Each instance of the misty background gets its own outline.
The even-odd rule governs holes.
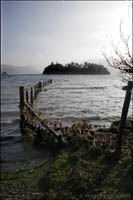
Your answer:
[[[120,36],[119,31],[120,21],[123,20],[123,24],[124,32],[127,34],[131,32],[131,27],[129,23],[129,17],[131,22],[131,16],[130,1],[57,1],[1,1],[1,49],[2,71],[8,70],[9,73],[42,73],[43,69],[52,62],[58,62],[65,64],[72,61],[81,63],[85,61],[88,61],[105,64],[105,67],[108,67],[102,55],[103,46],[106,47],[107,54],[112,55],[108,38],[113,38],[113,43],[118,43]]]

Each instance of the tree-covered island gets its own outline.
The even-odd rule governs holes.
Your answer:
[[[80,64],[72,62],[64,65],[59,63],[54,64],[53,62],[45,68],[43,72],[43,74],[80,74],[97,75],[106,74],[110,74],[110,73],[107,68],[106,68],[102,65],[101,64],[97,64],[85,62],[82,64]]]

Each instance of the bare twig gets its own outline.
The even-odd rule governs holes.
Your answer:
[[[110,42],[114,52],[115,56],[113,58],[112,56],[112,61],[110,61],[108,56],[107,55],[105,51],[105,49],[104,48],[103,55],[110,66],[117,69],[122,73],[123,79],[124,80],[132,80],[133,78],[133,58],[130,51],[129,44],[130,35],[128,35],[127,39],[124,34],[123,35],[122,26],[122,20],[120,23],[120,39],[117,45],[115,46],[113,42],[112,41],[108,41]],[[125,51],[125,53],[122,53],[120,47],[120,41],[124,47]]]

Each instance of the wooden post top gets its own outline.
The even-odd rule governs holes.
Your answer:
[[[128,81],[128,89],[132,89],[133,87],[133,81]]]

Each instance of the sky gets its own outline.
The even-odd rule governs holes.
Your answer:
[[[119,29],[120,21],[123,20],[122,27],[126,34],[131,33],[131,7],[129,7],[131,1],[124,1],[3,1],[1,4],[1,54],[2,64],[16,65],[21,66],[32,66],[37,69],[41,70],[52,62],[59,62],[64,64],[72,61],[77,62],[85,61],[91,59],[103,58],[102,52],[104,45],[107,54],[111,54],[111,46],[108,40],[112,39],[115,44],[119,41]]]

